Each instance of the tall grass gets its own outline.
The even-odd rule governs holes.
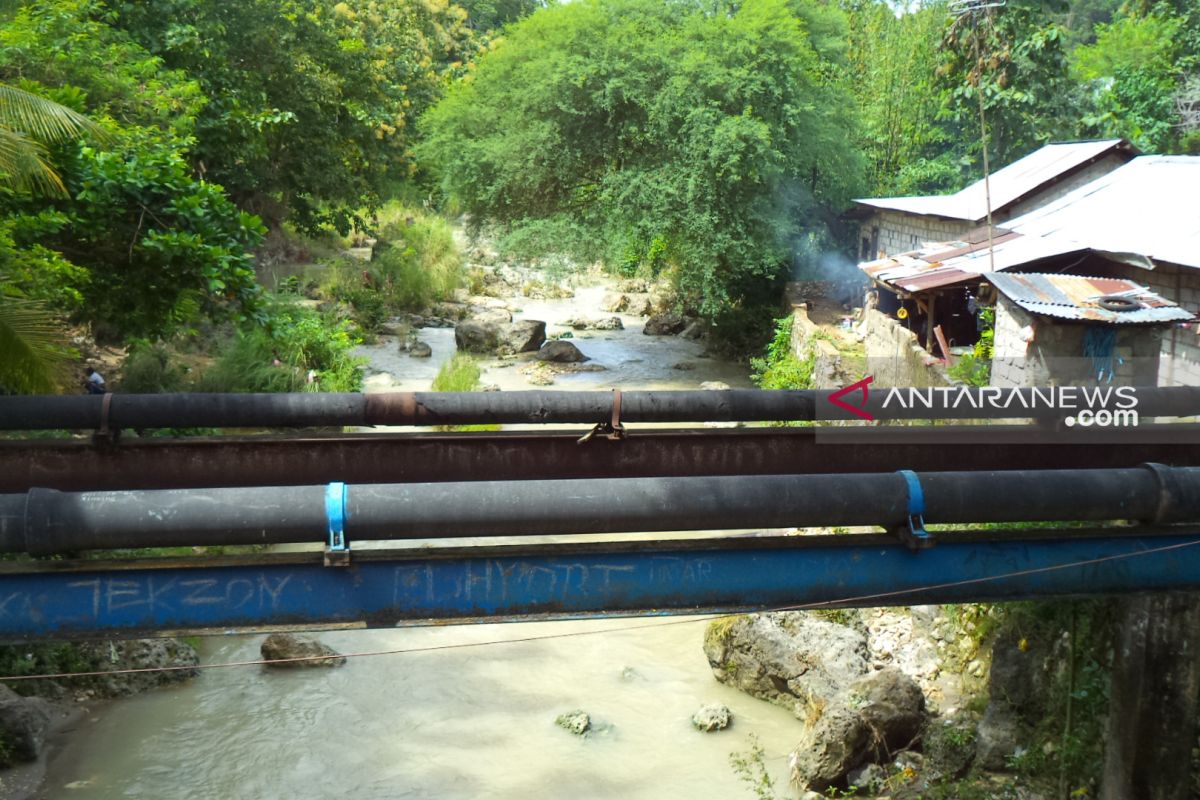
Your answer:
[[[363,360],[352,356],[351,351],[358,342],[345,322],[323,317],[315,311],[295,305],[280,302],[271,307],[267,322],[263,325],[240,331],[220,349],[217,361],[200,379],[200,390],[219,392],[292,392],[303,391],[352,392],[361,390]]]
[[[475,359],[465,353],[456,353],[449,361],[445,362],[432,383],[432,390],[438,392],[464,392],[479,391],[481,387],[481,371]],[[475,425],[437,426],[437,430],[450,431],[492,431],[501,429],[499,425],[491,424]]]
[[[464,262],[448,222],[440,217],[401,208],[392,208],[379,226],[379,238],[370,271],[378,281],[391,306],[400,311],[419,311],[434,302],[448,298],[453,291],[464,283]]]
[[[350,305],[355,323],[365,335],[377,333],[389,316],[405,312],[418,312],[441,300],[448,299],[455,289],[466,284],[463,256],[454,238],[452,226],[443,218],[392,203],[380,211],[373,228],[377,238],[372,261],[365,262],[347,258],[333,259],[326,266],[317,291],[321,295]]]

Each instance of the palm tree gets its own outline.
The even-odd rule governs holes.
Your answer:
[[[97,126],[86,117],[68,108],[35,94],[0,83],[0,183],[17,191],[65,196],[66,191],[61,179],[49,161],[48,146],[76,140],[88,133],[99,133]]]
[[[81,114],[38,95],[0,83],[0,186],[24,193],[65,196],[67,192],[61,178],[50,162],[48,146],[78,139],[88,133],[99,133],[97,126]],[[0,271],[0,389],[20,393],[53,392],[58,384],[59,368],[67,356],[61,333],[51,316],[40,304],[23,299],[13,287],[6,285],[5,275]]]

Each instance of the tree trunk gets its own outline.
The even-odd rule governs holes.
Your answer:
[[[1189,777],[1200,677],[1200,598],[1192,594],[1174,593],[1131,597],[1124,603],[1113,668],[1109,719],[1101,800],[1186,800],[1189,796]]]

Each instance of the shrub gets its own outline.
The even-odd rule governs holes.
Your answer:
[[[445,299],[464,282],[464,263],[462,255],[453,237],[451,225],[440,217],[401,209],[392,213],[400,218],[382,225],[370,271],[393,309],[404,311],[418,311],[436,301]]]
[[[184,370],[177,365],[171,364],[169,351],[161,344],[152,344],[143,340],[132,344],[121,366],[120,391],[128,393],[165,393],[178,391],[184,386]]]
[[[765,389],[807,389],[811,387],[815,363],[815,354],[810,349],[805,355],[804,359],[797,358],[792,351],[792,317],[777,319],[774,339],[767,345],[764,357],[751,359],[752,378],[759,387]]]
[[[351,335],[349,324],[296,305],[278,303],[271,307],[267,322],[238,332],[221,350],[216,364],[206,372],[201,381],[202,391],[235,392],[286,392],[305,391],[352,392],[361,390],[363,360],[350,355],[359,340]]]
[[[461,353],[457,353],[442,366],[432,383],[432,390],[438,392],[460,392],[479,391],[481,372],[476,361],[471,356]]]

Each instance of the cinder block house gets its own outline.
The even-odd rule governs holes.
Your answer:
[[[918,249],[925,243],[962,240],[968,231],[985,224],[987,219],[987,185],[981,180],[951,195],[857,199],[854,215],[860,219],[859,260],[868,261]],[[1041,207],[1121,166],[1137,155],[1138,151],[1124,139],[1051,143],[992,174],[989,178],[993,224],[997,225]]]
[[[878,310],[917,334],[931,353],[935,330],[940,328],[950,346],[971,344],[974,309],[995,300],[995,289],[984,279],[988,273],[1039,273],[1045,276],[1073,275],[1130,281],[1177,305],[1191,316],[1200,312],[1200,156],[1139,156],[1030,211],[998,223],[989,236],[986,227],[967,231],[955,240],[926,243],[910,252],[859,264],[879,294]],[[1159,385],[1200,385],[1200,336],[1194,320],[1154,318],[1153,322],[1161,327],[1161,363],[1157,373]],[[1133,319],[1122,316],[1122,326]]]

